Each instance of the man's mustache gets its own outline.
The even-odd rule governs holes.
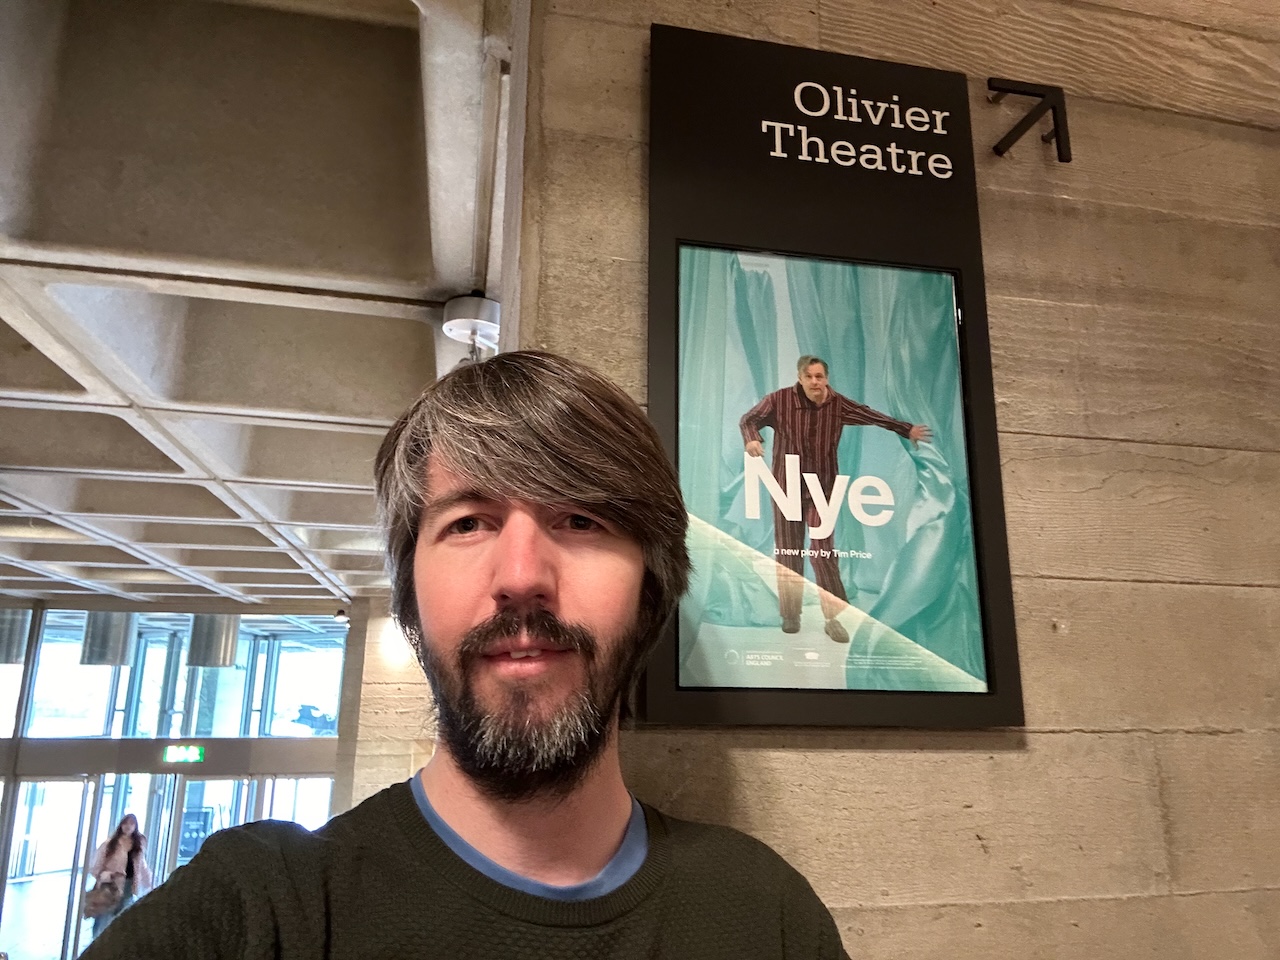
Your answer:
[[[562,650],[580,653],[590,662],[596,657],[597,643],[592,634],[581,626],[566,623],[548,610],[540,608],[523,612],[505,608],[474,627],[465,634],[459,646],[458,657],[464,667],[483,656],[489,646],[500,641],[515,638],[524,633],[530,638]]]

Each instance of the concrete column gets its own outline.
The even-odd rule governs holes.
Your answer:
[[[387,785],[407,778],[429,755],[434,733],[431,723],[430,691],[412,650],[387,612],[385,601],[364,599],[353,604],[343,680],[339,737],[338,761],[331,812],[338,813],[350,808]]]

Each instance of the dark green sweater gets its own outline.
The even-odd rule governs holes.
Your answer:
[[[477,872],[449,849],[427,825],[406,783],[385,789],[312,834],[292,824],[270,821],[230,829],[211,836],[195,859],[121,915],[83,955],[86,960],[184,958],[207,960],[350,960],[372,958],[542,960],[790,958],[794,960],[846,959],[832,918],[803,877],[764,844],[733,830],[672,819],[646,806],[650,848],[642,868],[620,888],[602,897],[578,902],[552,901],[508,888]]]

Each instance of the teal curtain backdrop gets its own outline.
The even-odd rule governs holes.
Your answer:
[[[985,691],[986,685],[966,461],[953,280],[944,273],[684,246],[680,254],[680,474],[693,526],[694,585],[681,611],[681,683],[698,686],[764,686]],[[834,534],[836,549],[872,554],[870,559],[841,558],[840,571],[852,608],[845,621],[854,637],[846,648],[823,638],[815,585],[807,585],[806,616],[818,628],[793,637],[779,631],[771,502],[762,488],[759,520],[745,515],[743,449],[738,419],[768,393],[796,383],[796,358],[805,353],[827,360],[831,389],[897,419],[931,427],[934,441],[916,446],[894,433],[871,426],[845,427],[839,445],[839,472],[852,478],[869,475],[884,479],[894,494],[893,518],[881,527],[864,526],[842,505]],[[772,431],[765,430],[765,463],[771,462]]]

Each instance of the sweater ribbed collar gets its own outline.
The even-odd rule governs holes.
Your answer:
[[[668,871],[671,853],[667,826],[659,812],[643,804],[649,839],[648,855],[639,870],[622,886],[603,896],[583,901],[554,901],[508,887],[486,876],[457,855],[427,824],[406,782],[390,786],[385,792],[395,826],[409,848],[425,864],[472,898],[505,915],[539,925],[565,927],[600,925],[617,919],[639,905],[660,886]]]

